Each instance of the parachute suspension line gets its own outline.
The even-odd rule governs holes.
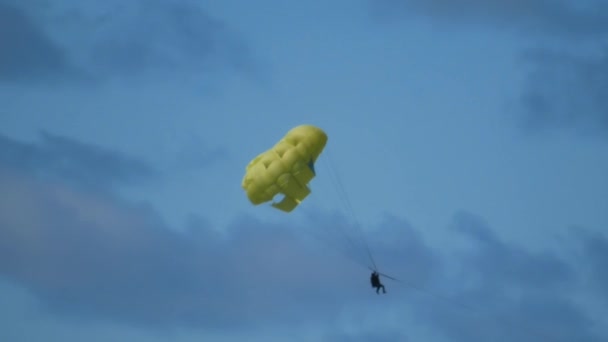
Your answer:
[[[336,176],[330,166],[328,162],[324,160],[325,164],[326,167],[328,172],[329,178],[333,184],[334,190],[335,188],[338,195],[338,196],[342,202],[343,205],[345,201],[344,196],[345,195],[337,191],[337,185]],[[337,229],[338,229],[340,233],[344,236],[352,248],[353,253],[354,252],[359,250],[359,246],[354,242],[352,237],[339,225],[338,225]],[[358,262],[363,262],[360,260],[358,260]],[[345,256],[349,256],[346,253]]]
[[[377,272],[377,267],[373,257],[370,249],[364,237],[361,225],[357,217],[354,209],[351,203],[344,187],[341,182],[333,165],[332,160],[329,149],[326,149],[325,153],[326,153],[329,167],[332,180],[336,186],[338,193],[350,214],[359,233],[361,241],[362,241],[367,253],[367,255],[372,265],[373,270]]]

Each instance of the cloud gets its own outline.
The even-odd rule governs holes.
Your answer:
[[[29,81],[39,77],[56,79],[59,75],[74,74],[74,71],[64,48],[60,46],[47,35],[43,28],[33,21],[23,9],[8,3],[0,2],[0,82],[18,82]]]
[[[132,184],[158,176],[157,171],[151,166],[146,163],[129,156],[96,145],[84,143],[76,140],[42,131],[40,135],[41,141],[33,143],[23,143],[0,135],[0,167],[13,169],[42,178],[65,181],[74,184],[100,190],[110,189],[117,185]]]
[[[325,342],[405,342],[410,341],[404,333],[398,332],[388,331],[390,332],[373,332],[353,334],[333,334],[329,336],[324,339]]]
[[[466,212],[458,213],[446,233],[465,244],[450,248],[427,243],[420,231],[403,219],[387,215],[365,238],[381,270],[400,279],[396,282],[383,278],[389,294],[377,295],[369,285],[366,250],[356,228],[339,215],[320,211],[302,211],[306,220],[295,223],[287,220],[265,221],[249,216],[236,216],[229,226],[217,229],[200,217],[192,217],[185,231],[167,225],[155,209],[148,205],[130,202],[111,192],[100,193],[96,187],[75,187],[69,180],[89,168],[76,168],[77,172],[57,172],[54,179],[39,177],[30,171],[44,168],[55,156],[64,156],[78,166],[78,159],[87,160],[90,150],[65,138],[50,136],[46,144],[20,144],[3,137],[0,170],[0,277],[24,288],[39,299],[44,309],[51,314],[124,324],[149,330],[180,328],[193,328],[208,331],[258,331],[278,325],[286,329],[318,325],[325,340],[408,340],[422,328],[434,337],[457,341],[599,341],[608,337],[608,331],[599,328],[598,318],[575,299],[582,296],[589,300],[604,299],[607,236],[582,229],[571,231],[569,241],[580,249],[578,258],[549,251],[530,250],[513,242],[506,242],[482,218]],[[345,317],[353,317],[358,331],[340,329]],[[403,329],[403,319],[391,320],[391,316],[410,317],[408,329]],[[118,164],[112,157],[91,160]]]
[[[502,241],[480,217],[467,213],[461,213],[456,216],[451,230],[466,238],[471,245],[463,251],[458,252],[453,256],[459,261],[461,272],[455,278],[443,280],[452,284],[450,301],[462,307],[467,315],[455,315],[446,310],[431,310],[421,309],[420,314],[430,321],[432,326],[441,330],[446,338],[457,341],[481,341],[485,340],[502,341],[570,341],[574,340],[599,341],[605,338],[606,331],[601,335],[593,330],[598,322],[576,303],[574,294],[581,290],[581,273],[576,270],[581,266],[565,258],[547,251],[533,253],[520,246]]]
[[[251,217],[239,217],[222,234],[201,219],[193,219],[187,232],[176,232],[167,227],[153,209],[52,184],[46,184],[3,171],[0,175],[0,228],[0,272],[39,297],[51,312],[86,318],[107,320],[155,329],[178,327],[191,327],[221,330],[252,329],[279,323],[283,326],[295,326],[304,322],[332,322],[347,307],[363,300],[366,293],[375,296],[359,266],[321,247],[317,241],[298,234],[307,228],[256,220]],[[555,255],[529,252],[519,246],[507,244],[496,237],[486,225],[469,216],[456,219],[454,231],[470,240],[471,246],[463,252],[450,255],[425,248],[424,243],[412,242],[404,249],[405,237],[375,254],[382,260],[397,259],[382,266],[401,273],[408,268],[403,262],[409,259],[412,264],[431,255],[458,261],[462,273],[456,276],[443,272],[425,283],[423,272],[408,270],[427,293],[450,293],[451,302],[442,299],[408,300],[399,296],[403,284],[387,283],[392,303],[412,311],[422,325],[431,327],[435,333],[455,341],[536,341],[601,340],[592,330],[593,320],[567,296],[579,277],[568,262]],[[358,334],[328,334],[328,340],[385,340],[389,337],[372,330]],[[387,220],[397,231],[410,229],[401,221]],[[402,333],[391,331],[389,336],[406,340]],[[588,248],[590,258],[596,258],[597,248]],[[383,244],[373,238],[368,241],[376,247]],[[392,234],[383,227],[378,233]]]
[[[370,267],[372,263],[369,256],[371,254],[376,265],[382,265],[383,272],[388,274],[402,270],[408,270],[408,274],[414,274],[417,283],[423,286],[429,284],[441,273],[444,266],[440,257],[425,241],[420,232],[410,225],[406,220],[390,215],[386,215],[373,232],[365,232],[366,238],[361,236],[364,232],[345,221],[341,215],[331,214],[310,210],[306,214],[310,224],[306,231],[318,241],[328,248],[360,265]],[[367,242],[368,238],[372,242]],[[382,252],[378,256],[377,252]]]
[[[608,292],[605,290],[608,289],[608,275],[605,271],[608,267],[608,237],[604,234],[587,230],[587,229],[578,228],[572,229],[571,233],[576,236],[580,236],[580,247],[582,259],[586,261],[583,268],[590,281],[591,287],[598,295],[602,297],[604,301],[608,302]]]
[[[413,13],[426,16],[448,24],[510,30],[535,47],[527,49],[522,55],[524,62],[531,71],[528,75],[521,96],[521,103],[523,112],[522,125],[528,132],[540,132],[547,128],[567,129],[585,134],[608,136],[608,100],[607,88],[608,50],[604,47],[608,37],[608,5],[601,1],[557,1],[535,0],[523,1],[501,0],[484,1],[480,0],[372,0],[373,9],[378,13],[404,16]],[[545,48],[552,45],[556,48]]]
[[[342,283],[354,280],[355,266],[344,265],[338,258],[319,255],[313,247],[296,238],[292,231],[283,225],[263,223],[248,217],[238,218],[230,228],[228,235],[221,235],[203,221],[195,220],[187,233],[177,233],[168,228],[153,210],[114,200],[108,200],[67,188],[44,185],[4,173],[0,181],[3,190],[0,201],[0,253],[2,257],[1,272],[42,298],[51,310],[81,317],[94,317],[150,327],[170,327],[181,326],[231,329],[263,323],[269,320],[299,322],[312,311],[318,311],[320,316],[330,318],[353,293]]]
[[[263,222],[251,217],[239,217],[221,233],[200,218],[193,218],[185,232],[179,232],[168,226],[153,208],[123,200],[110,192],[101,194],[96,187],[74,187],[70,179],[103,164],[121,167],[113,158],[93,158],[88,155],[97,148],[84,149],[80,143],[45,134],[46,144],[23,144],[4,138],[0,170],[0,274],[38,297],[49,312],[74,317],[113,321],[154,329],[184,327],[229,330],[251,328],[278,322],[294,326],[310,322],[332,322],[346,306],[359,299],[361,293],[376,294],[370,290],[367,270],[358,264],[357,255],[336,253],[334,248],[344,240],[322,240],[306,227],[280,222]],[[411,233],[410,252],[399,256],[400,245],[385,245],[389,257],[398,256],[392,264],[397,265],[413,253],[420,252],[419,260],[424,261],[430,253],[404,221],[393,220],[389,223],[397,230],[402,227]],[[84,165],[83,160],[94,160],[94,165],[74,168],[71,172],[56,172],[54,179],[33,176],[31,170],[49,169],[55,159],[69,159],[73,165]],[[318,213],[324,223],[349,228],[341,217]],[[397,231],[387,231],[387,237],[399,238]],[[317,227],[320,233],[328,233],[323,227]],[[366,254],[360,249],[358,256]]]
[[[547,128],[572,128],[576,131],[595,136],[599,134],[608,136],[608,76],[608,49],[604,49],[599,56],[580,56],[552,51],[535,49],[526,54],[526,59],[532,66],[532,71],[529,75],[525,91],[522,96],[525,113],[522,122],[526,130],[538,131]]]
[[[455,218],[453,229],[460,234],[465,236],[469,242],[478,245],[473,253],[469,252],[462,256],[463,260],[472,265],[477,274],[476,278],[481,280],[481,287],[510,290],[517,288],[550,290],[559,289],[566,289],[573,286],[572,282],[576,275],[570,264],[550,253],[532,253],[519,246],[507,244],[499,239],[482,219],[471,214],[465,213],[459,213]]]
[[[64,71],[77,67],[91,78],[101,80],[116,76],[123,77],[142,77],[151,72],[173,73],[181,71],[207,78],[217,69],[230,69],[246,73],[255,68],[252,52],[239,33],[231,29],[223,22],[211,16],[195,1],[139,0],[126,3],[121,1],[96,2],[84,1],[62,1],[42,5],[37,2],[14,2],[2,6],[13,10],[5,15],[22,14],[9,21],[28,28],[28,38],[34,42],[24,45],[14,39],[10,40],[18,49],[3,49],[4,59],[17,61],[24,56],[51,70],[70,79],[72,75]],[[32,72],[31,79],[36,80],[48,76],[42,72]],[[26,68],[17,69],[11,68],[16,77],[25,74]],[[61,43],[62,49],[51,43],[51,39]]]
[[[114,14],[105,16],[103,22],[97,27],[102,33],[91,51],[93,55],[95,65],[103,70],[115,70],[121,72],[137,72],[158,67],[178,68],[183,64],[200,66],[219,61],[237,69],[245,70],[250,67],[251,57],[249,49],[239,36],[220,21],[211,17],[194,2],[157,1],[138,1],[131,7],[116,8]]]
[[[552,1],[540,0],[391,0],[371,0],[372,7],[376,12],[388,14],[390,13],[406,15],[410,13],[416,13],[434,17],[457,24],[471,25],[472,24],[512,29],[528,34],[533,33],[554,34],[560,36],[570,36],[577,37],[593,35],[608,31],[608,8],[598,1],[591,2],[594,6],[583,7],[581,2],[576,3],[572,1],[562,0]]]

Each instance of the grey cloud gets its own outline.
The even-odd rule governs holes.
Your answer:
[[[332,252],[331,244],[324,247],[307,232],[308,226],[262,222],[250,217],[237,217],[224,233],[220,233],[202,219],[194,218],[185,233],[171,230],[151,208],[137,206],[110,195],[100,197],[95,193],[53,182],[48,184],[4,169],[0,176],[0,228],[0,274],[20,284],[39,297],[49,311],[75,317],[110,320],[152,328],[192,327],[210,329],[245,329],[272,323],[297,324],[310,320],[326,322],[335,318],[346,304],[366,293],[374,300],[377,295],[369,286],[368,271],[348,255],[343,256]],[[419,261],[432,253],[410,240],[408,254],[400,255],[402,244],[385,245],[390,254],[380,259],[397,258],[395,265],[420,251]],[[346,225],[343,220],[336,218],[332,223]],[[398,234],[387,232],[394,237]]]
[[[31,43],[23,44],[24,39],[9,39],[12,49],[3,50],[4,58],[19,65],[32,60],[66,79],[95,80],[104,80],[110,77],[145,77],[149,72],[173,74],[184,71],[198,79],[207,79],[219,69],[231,69],[246,74],[254,71],[256,63],[251,50],[240,34],[218,19],[212,17],[195,1],[146,0],[127,2],[111,1],[99,3],[88,3],[76,1],[65,1],[52,3],[22,2],[11,1],[1,6],[12,9],[8,23],[15,22]],[[33,71],[25,66],[21,69],[9,68],[16,75],[25,75],[27,70]],[[36,73],[31,76],[38,82],[44,74]],[[61,49],[50,40],[61,42]],[[70,72],[77,67],[81,74]]]
[[[530,34],[540,33],[545,34],[552,34],[588,38],[608,31],[608,7],[600,1],[592,1],[585,7],[579,2],[560,0],[554,1],[538,0],[380,0],[370,0],[374,9],[386,14],[390,13],[404,15],[414,13],[432,16],[454,23],[468,25],[474,24],[513,29]]]
[[[115,71],[121,73],[134,73],[146,71],[147,69],[168,67],[172,69],[180,68],[180,64],[206,66],[210,63],[221,61],[218,65],[227,65],[245,71],[249,66],[251,53],[243,40],[223,23],[207,14],[199,5],[193,2],[172,2],[156,0],[154,1],[138,1],[130,5],[134,8],[123,7],[104,17],[96,29],[103,33],[91,50],[94,65],[103,70]],[[124,11],[130,14],[125,16]]]
[[[344,309],[357,301],[372,301],[382,298],[410,313],[422,327],[431,327],[433,333],[453,341],[569,341],[573,340],[600,341],[608,332],[599,330],[595,321],[569,295],[582,291],[580,285],[589,279],[602,286],[603,279],[605,237],[576,233],[572,241],[581,241],[583,264],[589,266],[586,272],[580,272],[579,260],[566,259],[548,252],[534,252],[516,244],[504,242],[480,217],[466,213],[457,215],[449,233],[468,241],[468,246],[456,252],[448,252],[427,244],[416,229],[400,218],[386,216],[374,232],[365,236],[381,270],[388,270],[403,282],[385,281],[389,293],[380,297],[369,287],[365,248],[350,249],[344,232],[356,241],[359,232],[339,216],[312,210],[306,223],[265,222],[246,216],[239,216],[221,232],[201,218],[193,217],[185,231],[172,230],[153,208],[128,202],[110,194],[103,195],[56,181],[46,182],[10,168],[0,168],[0,275],[26,288],[40,299],[47,310],[73,317],[108,320],[155,329],[191,327],[213,330],[257,329],[274,324],[284,326],[332,322]],[[328,331],[328,340],[384,340],[388,338],[406,340],[408,331],[379,331],[373,329],[351,334]],[[413,290],[420,290],[424,296],[411,296]],[[458,266],[454,269],[444,266],[448,262]]]
[[[82,186],[99,189],[107,189],[120,184],[132,184],[158,176],[157,171],[151,166],[137,159],[122,153],[47,132],[41,132],[41,141],[32,143],[19,142],[8,137],[0,135],[0,167],[11,168],[46,179],[58,179]]]
[[[342,216],[309,209],[306,214],[311,223],[306,229],[307,235],[312,237],[332,252],[343,256],[357,264],[366,267],[372,267],[371,254],[373,261],[382,273],[395,277],[402,274],[414,274],[417,284],[424,286],[430,283],[441,273],[444,266],[440,257],[424,240],[421,234],[405,220],[391,215],[385,215],[373,233],[368,232],[364,233],[360,227],[347,223]],[[408,281],[407,277],[402,279]]]
[[[527,131],[541,131],[547,128],[571,128],[578,132],[593,136],[608,134],[608,76],[608,50],[604,50],[599,57],[574,56],[569,54],[550,51],[534,50],[526,55],[526,59],[532,66],[532,71],[529,75],[526,89],[522,97],[522,102],[525,110],[522,122]]]
[[[475,252],[463,256],[463,260],[474,266],[474,270],[483,281],[482,286],[487,286],[495,289],[506,288],[512,289],[518,287],[532,290],[539,289],[547,290],[552,289],[563,289],[572,288],[576,275],[570,264],[554,255],[547,252],[532,253],[519,246],[507,244],[499,239],[484,221],[480,218],[468,213],[463,212],[456,215],[452,228],[457,232],[466,236],[476,247]]]
[[[5,173],[1,178],[2,193],[0,200],[0,270],[3,275],[19,283],[41,298],[49,310],[75,316],[111,320],[154,328],[169,328],[181,326],[215,329],[237,329],[277,321],[286,323],[302,321],[312,311],[319,312],[318,319],[329,318],[336,314],[343,303],[353,296],[354,289],[345,285],[360,275],[360,269],[338,258],[321,254],[314,247],[297,239],[292,232],[293,227],[263,223],[247,217],[236,220],[225,237],[203,222],[195,220],[188,233],[178,233],[169,229],[153,211],[66,188],[43,185]],[[361,283],[368,285],[364,276]]]
[[[526,66],[530,68],[521,96],[523,116],[520,122],[526,132],[536,133],[555,128],[566,129],[585,135],[608,136],[608,98],[607,90],[608,52],[605,47],[608,36],[608,5],[602,1],[566,1],[528,0],[524,1],[502,0],[485,1],[481,0],[371,0],[374,7],[382,13],[398,13],[401,18],[408,13],[427,16],[448,24],[471,25],[484,28],[507,29],[519,34],[536,47],[525,51],[523,55]],[[577,56],[573,52],[583,51],[592,47],[600,53],[581,53]],[[549,44],[558,45],[559,49],[550,50],[541,46]]]
[[[594,232],[587,229],[578,228],[571,231],[572,235],[581,237],[580,246],[582,260],[584,263],[583,268],[590,279],[591,289],[601,297],[608,303],[608,274],[606,271],[608,268],[608,235],[597,232]]]
[[[0,82],[22,82],[40,78],[57,79],[59,75],[75,73],[64,48],[60,46],[47,35],[43,28],[38,25],[21,9],[9,3],[0,2]]]
[[[433,247],[426,243],[421,233],[407,222],[403,219],[387,214],[379,224],[375,233],[369,236],[373,244],[374,251],[379,252],[379,267],[385,267],[386,273],[391,272],[396,272],[402,275],[402,280],[407,281],[411,278],[415,279],[416,285],[425,287],[434,283],[444,271],[444,261],[440,252],[433,249]],[[403,274],[407,274],[411,276],[404,277]]]
[[[573,260],[565,260],[556,255],[546,251],[533,253],[520,246],[506,243],[499,238],[480,217],[467,213],[461,213],[456,216],[451,230],[461,236],[469,237],[470,247],[452,256],[459,264],[462,271],[457,277],[443,279],[451,284],[444,291],[450,291],[452,304],[458,304],[466,315],[457,314],[453,311],[433,309],[423,309],[417,306],[418,312],[447,338],[454,341],[558,341],[562,342],[576,340],[599,341],[606,337],[607,331],[596,331],[599,322],[596,317],[591,316],[578,306],[571,295],[580,289],[582,273],[572,266]]]
[[[604,340],[607,332],[596,332],[593,318],[588,316],[574,303],[554,294],[532,293],[525,293],[518,298],[509,297],[505,291],[498,290],[491,299],[485,297],[477,291],[470,291],[467,296],[458,297],[461,302],[467,300],[475,305],[475,309],[458,313],[452,310],[440,310],[436,307],[423,313],[425,319],[447,339],[453,341],[520,341],[524,342],[541,341],[555,342],[582,341],[598,342]]]
[[[368,332],[345,334],[332,334],[324,339],[325,342],[405,342],[410,341],[404,333],[392,331],[388,331],[386,332]]]

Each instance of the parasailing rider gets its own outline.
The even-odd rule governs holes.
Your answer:
[[[383,293],[386,293],[385,287],[384,286],[380,281],[378,272],[374,271],[373,271],[370,278],[371,284],[373,288],[376,288],[376,293],[378,294],[380,289],[382,289]]]

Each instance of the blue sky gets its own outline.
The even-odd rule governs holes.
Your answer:
[[[599,341],[607,339],[608,249],[608,49],[608,7],[601,1],[336,0],[332,1],[150,1],[0,0],[0,283],[0,340],[5,341],[280,341]],[[310,198],[289,215],[265,205],[252,207],[240,185],[247,162],[281,138],[291,127],[305,123],[323,127],[330,139],[319,160]],[[402,281],[383,279],[389,294],[379,296],[370,288],[365,246],[349,244],[347,237],[368,244],[380,269]],[[337,173],[354,211],[343,205],[331,172]]]

